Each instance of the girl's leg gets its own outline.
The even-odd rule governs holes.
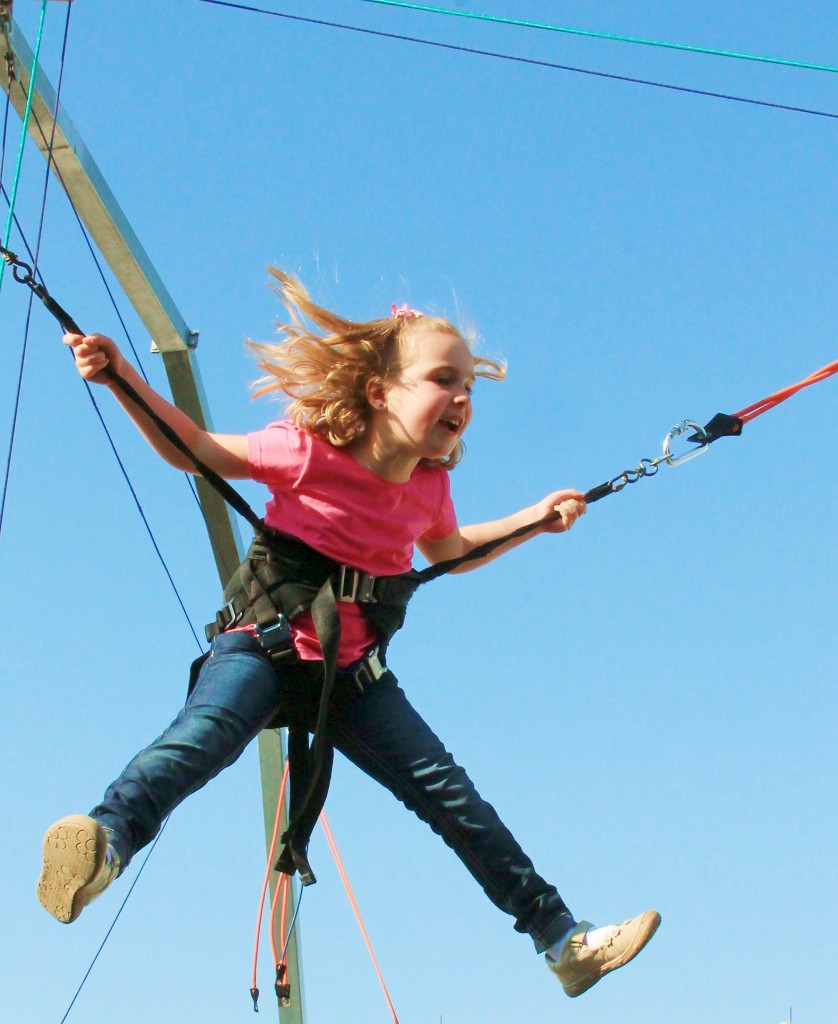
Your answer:
[[[256,640],[245,632],[217,636],[184,708],[161,736],[135,757],[107,790],[101,803],[89,813],[99,824],[113,833],[108,837],[124,868],[132,856],[155,837],[165,817],[187,796],[198,789],[238,758],[247,744],[275,714],[280,700],[280,685],[275,672]]]
[[[556,890],[537,874],[533,865],[490,804],[480,797],[471,781],[411,705],[390,671],[360,694],[349,678],[335,703],[331,738],[338,750],[383,785],[433,829],[452,848],[495,905],[515,918],[515,930],[530,934],[539,953],[546,949],[572,928],[575,921]]]
[[[71,814],[52,825],[44,839],[44,867],[36,888],[39,899],[50,914],[66,924],[75,920],[90,901],[103,892],[136,852],[156,836],[165,817],[185,798],[234,761],[254,735],[275,715],[280,699],[280,686],[275,672],[255,639],[244,632],[217,637],[185,706],[165,732],[130,762],[89,816]]]

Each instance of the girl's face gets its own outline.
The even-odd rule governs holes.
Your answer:
[[[412,460],[445,458],[452,452],[470,422],[472,412],[471,391],[474,384],[474,359],[466,343],[458,336],[419,326],[412,329],[405,343],[402,369],[396,377],[386,382],[380,392],[370,396],[371,406],[384,415],[374,416],[380,439],[391,453]]]

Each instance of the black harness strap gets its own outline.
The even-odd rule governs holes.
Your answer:
[[[263,522],[241,495],[226,481],[200,460],[182,440],[178,434],[156,413],[131,385],[107,366],[102,372],[151,419],[155,426],[174,447],[188,458],[199,472],[232,508],[255,528]],[[28,286],[58,322],[65,332],[81,335],[85,333],[71,316],[47,291],[45,287],[34,279],[31,268],[7,249],[0,247],[0,252],[7,263],[11,265],[15,280]]]
[[[333,578],[329,577],[322,585],[311,605],[311,612],[323,659],[323,677],[317,716],[311,748],[304,751],[311,770],[305,775],[304,788],[292,786],[289,825],[282,837],[284,848],[277,864],[277,869],[286,872],[291,865],[298,870],[302,884],[314,883],[315,879],[307,858],[307,850],[311,834],[325,803],[330,781],[334,755],[333,745],[326,738],[330,704],[335,682],[341,628],[334,589]],[[308,735],[306,723],[302,723],[300,743],[307,742]],[[294,775],[294,760],[290,764],[290,774]]]

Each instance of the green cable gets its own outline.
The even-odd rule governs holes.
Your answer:
[[[563,27],[546,23],[531,22],[506,17],[460,11],[397,0],[361,0],[363,2],[489,22],[620,42],[624,42],[716,56],[767,63],[805,69],[838,73],[838,67],[751,54],[720,50],[690,45],[645,39],[601,32]]]
[[[14,214],[18,186],[21,174],[23,156],[28,126],[35,89],[35,84],[47,4],[48,0],[43,0],[39,21],[38,32],[34,54],[26,103],[22,123],[21,137],[18,152],[15,173],[9,200],[9,210],[3,240],[3,248],[8,248]],[[2,288],[4,273],[6,264],[4,260],[0,260],[0,288]],[[11,89],[11,80],[8,87]]]

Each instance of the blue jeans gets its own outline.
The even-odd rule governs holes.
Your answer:
[[[328,740],[347,758],[389,790],[452,848],[495,906],[515,917],[515,929],[531,935],[539,953],[562,936],[575,921],[554,887],[543,880],[489,803],[483,801],[466,775],[408,701],[390,670],[361,693],[347,670],[339,671],[330,711]],[[154,839],[164,819],[181,801],[235,761],[254,736],[294,701],[303,700],[312,726],[317,713],[320,679],[318,662],[292,674],[277,673],[254,638],[245,632],[217,636],[186,704],[165,732],[131,761],[90,814],[115,833],[111,840],[125,866],[134,853]]]

